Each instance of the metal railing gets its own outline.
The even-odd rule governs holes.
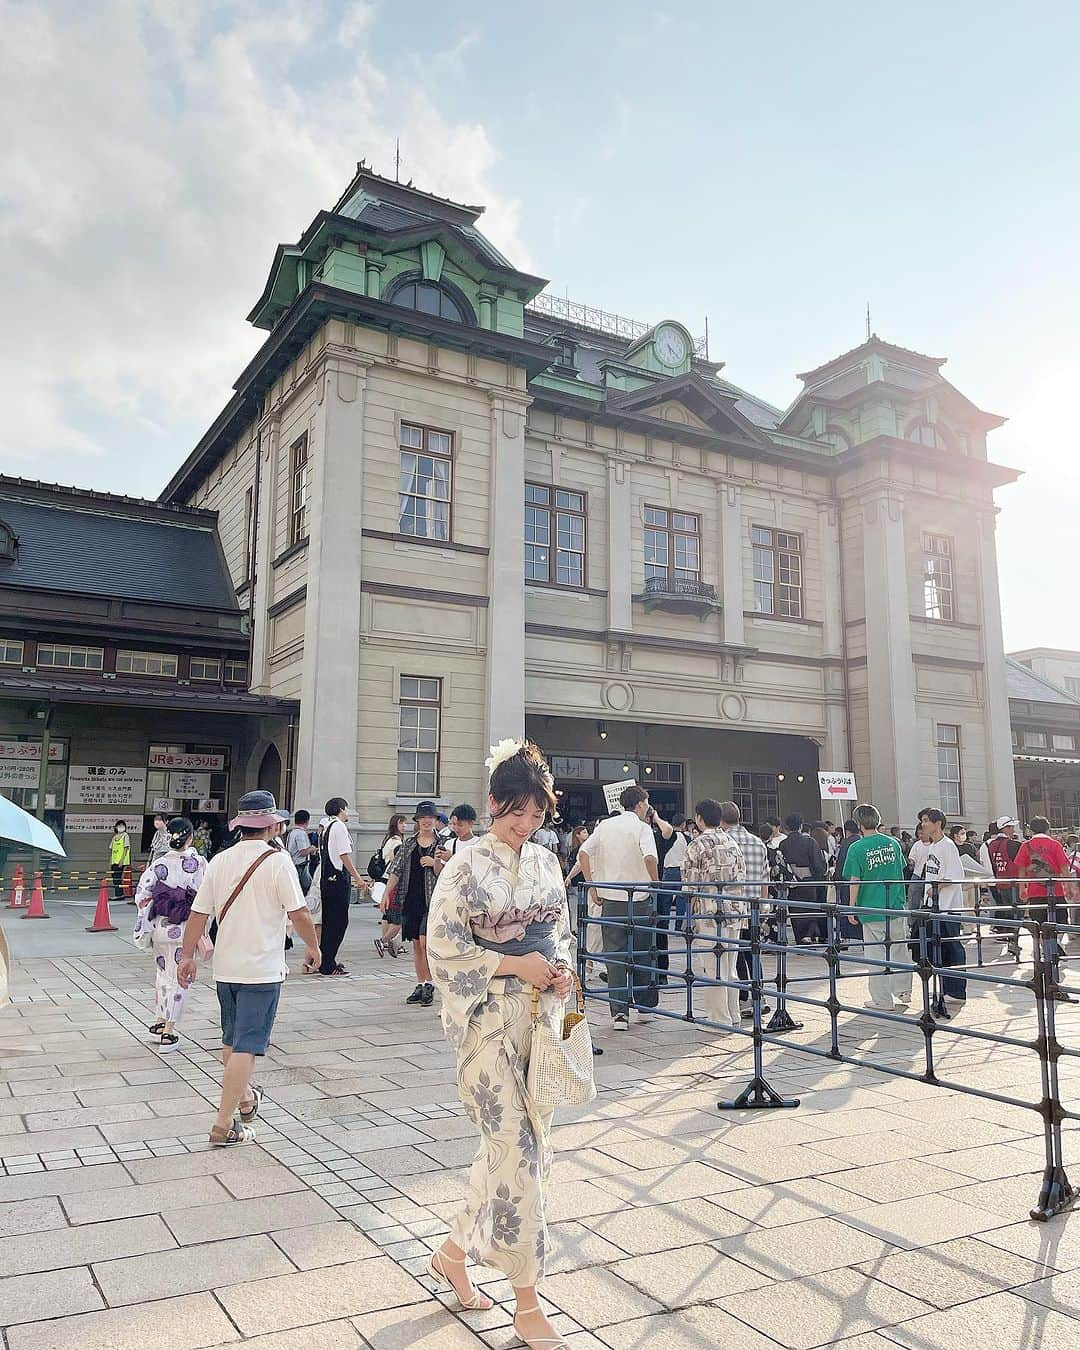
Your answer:
[[[717,596],[715,586],[696,579],[675,577],[650,577],[645,580],[643,594],[647,597],[673,597],[701,599],[716,602]]]
[[[744,1036],[752,1042],[754,1071],[740,1095],[718,1102],[719,1109],[797,1108],[799,1099],[784,1096],[766,1080],[764,1053],[766,1046],[923,1083],[1036,1113],[1042,1122],[1044,1153],[1043,1181],[1030,1217],[1045,1221],[1067,1208],[1076,1196],[1065,1171],[1062,1126],[1080,1117],[1062,1098],[1058,1062],[1080,1056],[1080,1047],[1064,1044],[1059,1036],[1059,1005],[1077,1003],[1080,989],[1066,983],[1067,941],[1080,952],[1080,928],[1063,897],[1011,902],[1011,914],[940,910],[937,883],[929,883],[925,906],[873,911],[871,899],[857,906],[794,897],[799,887],[822,891],[826,883],[813,881],[784,884],[781,896],[767,900],[722,895],[715,886],[599,882],[609,896],[598,913],[589,911],[590,885],[578,886],[578,971],[587,997],[658,1016]],[[934,1041],[943,1036],[1031,1052],[1037,1057],[1041,1097],[1037,1102],[940,1076]],[[957,1024],[953,1011],[972,985],[1030,992],[1034,1006],[1034,1036],[1028,1038]],[[840,1015],[854,1014],[921,1035],[920,1069],[907,1068],[842,1049]],[[908,977],[915,995],[908,1011],[845,1003],[843,983],[875,975]],[[815,919],[824,927],[823,940],[797,945],[798,954],[821,962],[819,974],[790,975],[789,923]],[[790,1007],[823,1010],[828,1016],[828,1046],[783,1039],[801,1028]],[[1008,959],[984,960],[984,930],[993,927]],[[604,967],[608,985],[588,985],[585,968],[590,964]],[[875,924],[869,944],[855,937],[853,918]],[[603,951],[587,951],[589,929],[601,932]],[[974,927],[973,962],[968,964],[965,927]],[[661,989],[676,992],[678,1008],[661,1005]],[[824,998],[800,987],[827,982]],[[657,914],[657,899],[670,911],[676,926]],[[725,1019],[713,1015],[716,999],[727,1003]],[[1048,888],[1077,882],[1073,877],[1047,880]],[[740,995],[750,1015],[745,1024],[736,1002]],[[1029,977],[1018,972],[1019,961],[1032,965]],[[767,1023],[766,996],[776,1004]],[[869,896],[872,883],[862,882],[859,893]]]

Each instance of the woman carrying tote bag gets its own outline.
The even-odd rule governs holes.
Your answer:
[[[539,1307],[536,1287],[543,1274],[546,1248],[545,1189],[549,1173],[551,1108],[536,1099],[541,1089],[528,1090],[530,1050],[542,1042],[548,1066],[566,1034],[566,1000],[576,984],[570,966],[572,939],[562,872],[556,854],[529,840],[555,805],[551,772],[534,745],[504,740],[489,757],[491,830],[469,851],[456,854],[444,867],[431,898],[428,926],[428,954],[433,979],[441,995],[443,1028],[458,1057],[459,1094],[481,1138],[468,1183],[465,1206],[452,1223],[450,1235],[433,1257],[429,1274],[453,1288],[465,1309],[487,1309],[492,1303],[472,1287],[465,1256],[502,1272],[513,1287],[516,1303],[513,1330],[533,1350],[566,1348]],[[533,990],[539,990],[535,1029],[532,1014]]]

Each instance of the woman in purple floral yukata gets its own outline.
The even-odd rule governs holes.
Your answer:
[[[177,968],[181,958],[185,924],[190,914],[193,900],[203,878],[207,863],[192,845],[193,824],[183,817],[168,821],[169,849],[147,867],[138,884],[135,897],[138,907],[133,938],[136,945],[155,954],[156,1021],[147,1029],[157,1038],[162,1052],[174,1049],[179,1039],[175,1029],[182,1018],[188,993],[177,981]]]
[[[457,1055],[459,1094],[479,1135],[479,1147],[468,1182],[465,1207],[454,1219],[449,1236],[433,1257],[429,1274],[454,1288],[464,1308],[486,1310],[492,1302],[471,1285],[466,1260],[500,1271],[512,1285],[516,1303],[514,1330],[531,1350],[558,1350],[566,1347],[540,1308],[536,1288],[544,1272],[547,1243],[544,1194],[550,1166],[550,1112],[529,1097],[526,1077],[532,1033],[530,1006],[533,987],[543,990],[538,1016],[558,1027],[573,983],[569,964],[572,941],[565,888],[557,855],[529,840],[555,805],[552,776],[537,747],[509,740],[494,748],[489,759],[491,830],[468,851],[455,854],[438,877],[428,915],[428,952],[432,976],[441,994],[443,1028]]]

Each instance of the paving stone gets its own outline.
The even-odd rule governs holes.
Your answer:
[[[570,1221],[550,1225],[548,1231],[548,1247],[545,1265],[548,1275],[552,1275],[617,1261],[625,1257],[625,1252],[611,1242],[600,1236],[584,1223]],[[417,1225],[409,1225],[414,1231],[418,1231]]]
[[[867,1274],[938,1308],[945,1308],[1015,1286],[1034,1280],[1042,1273],[1043,1268],[1032,1262],[968,1237],[895,1254],[857,1266]]]
[[[660,1262],[651,1254],[617,1262],[606,1268],[665,1307],[673,1309],[715,1300],[727,1295],[757,1288],[766,1283],[768,1277],[718,1252],[715,1247],[703,1245],[683,1247]]]
[[[829,1183],[871,1202],[887,1203],[919,1196],[932,1196],[948,1190],[956,1185],[956,1175],[944,1167],[936,1166],[917,1159],[903,1161],[878,1163],[836,1172],[829,1175]]]
[[[285,1194],[305,1189],[305,1183],[289,1169],[275,1162],[268,1160],[260,1164],[222,1172],[218,1178],[227,1191],[238,1199],[256,1198],[261,1196]]]
[[[218,1299],[245,1336],[309,1325],[316,1319],[350,1317],[395,1306],[423,1302],[428,1297],[424,1288],[386,1257],[367,1260],[218,1288]]]
[[[206,1291],[235,1282],[258,1281],[284,1274],[293,1269],[285,1256],[268,1237],[259,1235],[223,1242],[202,1244],[149,1255],[97,1262],[93,1267],[94,1275],[109,1305],[114,1308],[187,1293]]]
[[[15,1328],[8,1333],[9,1350],[143,1350],[148,1345],[167,1345],[170,1350],[198,1350],[239,1340],[238,1333],[210,1294],[197,1294],[179,1298],[154,1300],[132,1308],[112,1309],[32,1323]]]
[[[103,1307],[102,1297],[95,1287],[89,1268],[74,1267],[57,1271],[20,1275],[0,1279],[0,1315],[9,1337],[15,1324],[85,1312]]]
[[[897,1247],[918,1247],[942,1242],[1000,1226],[1000,1216],[939,1195],[928,1201],[923,1197],[863,1208],[842,1217],[846,1224],[877,1236]]]
[[[988,1342],[991,1327],[994,1344],[1028,1350],[1075,1350],[1080,1332],[1077,1322],[1071,1318],[1012,1293],[1001,1293],[991,1297],[922,1316],[889,1328],[888,1335],[895,1343],[916,1350],[956,1350],[960,1347],[985,1346]]]
[[[1080,1319],[1080,1269],[1065,1273],[1052,1275],[1032,1283],[1025,1284],[1013,1289],[1014,1293],[1050,1309]]]
[[[745,1219],[748,1224],[772,1227],[850,1211],[860,1204],[859,1199],[827,1181],[803,1178],[787,1181],[760,1185],[718,1195],[710,1203]]]
[[[56,1197],[44,1196],[37,1198],[0,1203],[0,1238],[67,1227],[67,1219]]]
[[[165,1158],[147,1157],[130,1161],[124,1166],[136,1183],[153,1182],[210,1174],[219,1175],[227,1185],[230,1174],[273,1162],[270,1156],[261,1148],[251,1145],[241,1148],[211,1149]]]
[[[156,1215],[105,1223],[85,1225],[0,1239],[0,1276],[51,1270],[92,1263],[108,1256],[134,1256],[176,1247],[171,1235]]]
[[[45,1111],[72,1108],[79,1106],[79,1101],[73,1093],[59,1091],[53,1094],[47,1094],[18,1097],[12,1096],[0,1096],[0,1117],[21,1116]]]
[[[379,1255],[380,1249],[352,1224],[345,1221],[335,1221],[291,1228],[272,1232],[271,1236],[299,1269],[305,1270],[352,1262]]]
[[[373,1350],[476,1350],[486,1344],[457,1318],[449,1313],[436,1301],[428,1300],[419,1304],[374,1312],[353,1318],[353,1324]]]
[[[243,1341],[243,1350],[360,1350],[363,1344],[353,1325],[348,1320],[336,1320],[298,1329],[271,1333]]]
[[[214,1176],[197,1176],[185,1180],[181,1187],[175,1180],[82,1192],[63,1199],[64,1208],[72,1224],[81,1224],[157,1213],[175,1207],[180,1199],[193,1206],[207,1206],[216,1202],[229,1200],[228,1193]]]
[[[1074,1210],[1065,1215],[1058,1216],[1048,1223],[1033,1221],[1009,1225],[979,1234],[979,1240],[1004,1250],[1029,1259],[1049,1268],[1064,1271],[1080,1268],[1080,1213]]]
[[[647,1205],[598,1216],[583,1216],[581,1223],[631,1256],[662,1252],[684,1246],[707,1243],[747,1231],[753,1226],[749,1220],[733,1214],[706,1200],[692,1199],[665,1205]]]
[[[856,1270],[836,1269],[805,1278],[767,1285],[760,1289],[720,1299],[719,1306],[785,1347],[802,1350],[831,1343],[841,1338],[888,1327],[891,1337],[895,1323],[927,1311],[927,1305]],[[981,1339],[968,1342],[959,1341],[950,1347],[982,1344]]]
[[[67,1150],[103,1144],[102,1134],[95,1126],[51,1131],[34,1131],[11,1136],[0,1135],[0,1157],[7,1157]]]
[[[26,1122],[28,1129],[35,1131],[60,1130],[83,1126],[103,1126],[121,1122],[131,1122],[153,1118],[149,1107],[144,1103],[131,1103],[90,1107],[79,1106],[69,1110],[51,1110],[27,1115]]]
[[[721,1347],[725,1350],[776,1350],[776,1343],[719,1308],[698,1307],[664,1315],[650,1316],[605,1327],[594,1333],[601,1342],[615,1350],[702,1350],[706,1347]]]
[[[608,1269],[599,1267],[576,1272],[552,1276],[544,1281],[543,1296],[583,1326],[594,1329],[616,1322],[622,1322],[661,1311],[663,1305],[639,1291]]]
[[[894,1249],[891,1244],[874,1235],[860,1231],[834,1218],[827,1217],[770,1229],[762,1229],[723,1239],[717,1244],[723,1252],[777,1280],[786,1280],[882,1257]]]
[[[306,1191],[292,1194],[242,1200],[229,1199],[209,1205],[188,1206],[186,1194],[175,1194],[172,1203],[160,1213],[181,1246],[267,1232],[273,1229],[280,1229],[329,1221],[337,1217],[334,1209],[317,1195]]]

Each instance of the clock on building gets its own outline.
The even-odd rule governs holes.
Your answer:
[[[683,364],[688,353],[688,346],[684,333],[676,325],[668,323],[660,326],[656,331],[654,339],[654,349],[657,357],[665,365],[671,368],[676,368]]]

